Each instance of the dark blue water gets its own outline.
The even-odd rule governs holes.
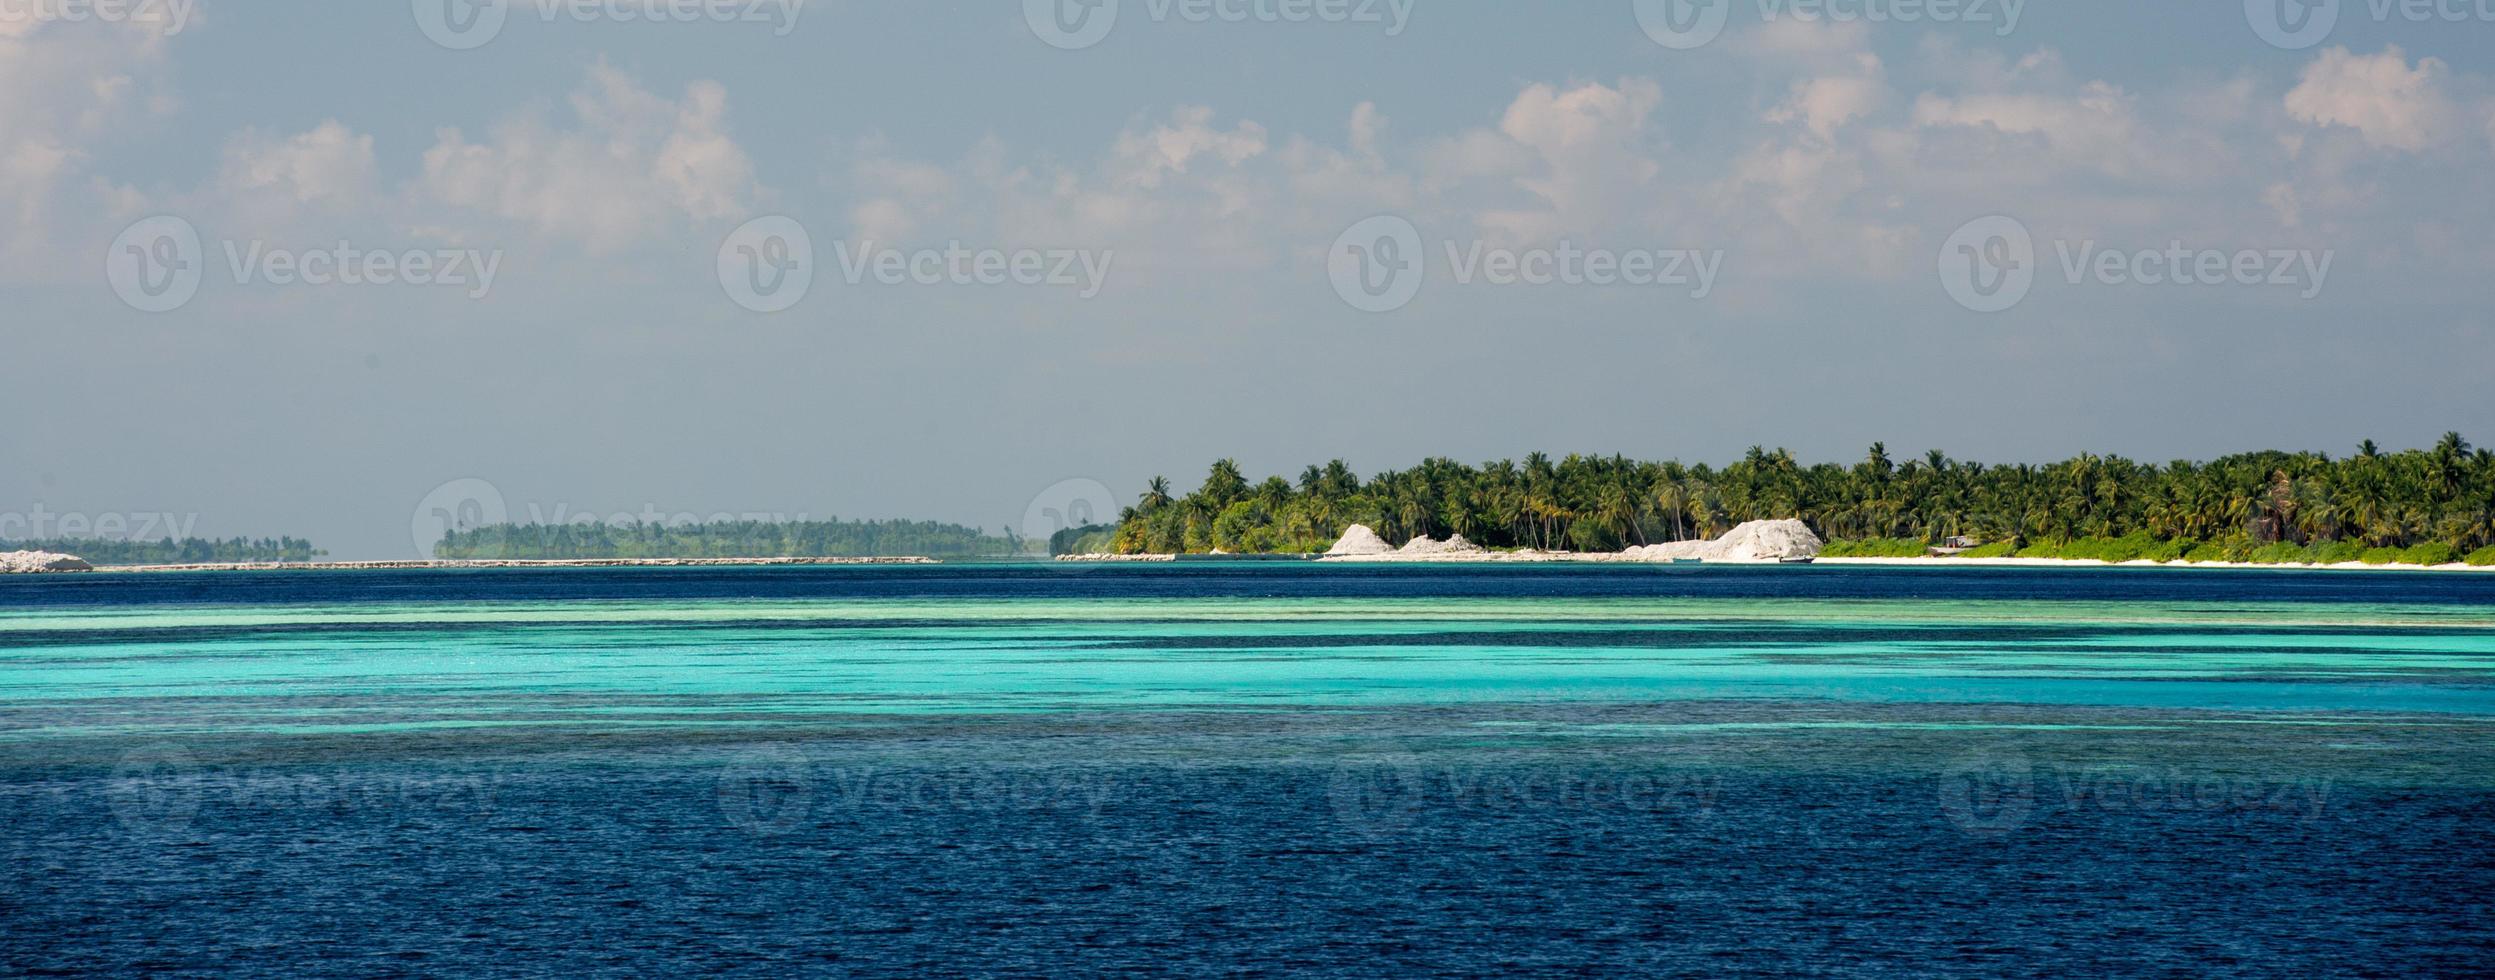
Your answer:
[[[2486,655],[2495,578],[2371,573],[1797,569],[972,567],[205,575],[0,580],[0,618],[118,617],[107,630],[53,622],[0,633],[0,970],[10,974],[614,975],[807,972],[840,975],[2462,976],[2495,973],[2495,733]],[[610,673],[677,649],[690,671],[785,670],[814,650],[823,684],[902,691],[910,670],[1016,671],[1073,662],[1079,699],[1017,711],[795,709],[739,686],[680,695]],[[720,602],[826,600],[834,625],[565,621],[558,630],[318,620],[216,628],[149,617],[322,607],[364,611],[566,607],[621,599],[695,613]],[[1625,662],[1703,678],[1665,698],[1553,685],[1526,699],[1440,697],[1482,682],[1426,657],[1439,648],[1564,678]],[[252,691],[82,697],[50,687],[71,667],[195,675],[202,659],[258,678]],[[1271,661],[1327,679],[1323,703],[1295,684],[1204,680],[1184,703],[1120,700],[1121,685]],[[1779,662],[1794,670],[1916,670],[1911,700],[1838,686],[1773,688]],[[410,673],[354,673],[356,660],[440,642],[445,659]],[[1387,622],[1307,620],[1311,600],[1396,602]],[[504,658],[564,665],[523,688],[478,688]],[[2313,689],[2295,710],[2231,707],[2227,690]],[[1628,621],[1683,605],[1745,618],[1665,629]],[[1203,619],[1204,600],[1240,601],[1272,618]],[[1497,619],[1415,630],[1493,601],[1511,603]],[[2196,666],[2169,686],[2135,672],[2168,656]],[[883,601],[909,604],[899,625],[860,618]],[[1705,670],[1758,672],[1709,696]],[[951,687],[980,691],[1022,683],[965,673]],[[1012,609],[1005,626],[943,611]]]
[[[0,578],[0,608],[189,604],[471,601],[778,599],[835,596],[863,598],[1039,598],[1043,599],[1628,597],[2109,601],[2314,602],[2495,605],[2495,574],[2301,570],[2106,568],[2069,569],[1933,568],[1894,569],[1839,566],[1505,565],[1317,565],[1293,562],[1126,564],[996,562],[921,566],[808,566],[745,568],[603,568],[109,575]]]

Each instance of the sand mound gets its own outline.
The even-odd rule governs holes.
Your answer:
[[[1816,556],[1822,546],[1821,540],[1801,521],[1789,520],[1748,521],[1715,540],[1675,542],[1628,549],[1622,553],[1624,558],[1643,561],[1666,561],[1685,558],[1695,558],[1713,561],[1769,561]]]
[[[1484,553],[1485,549],[1468,541],[1459,534],[1443,542],[1424,536],[1415,538],[1395,553],[1406,555],[1447,555]]]
[[[1749,521],[1737,527],[1716,542],[1723,551],[1722,557],[1727,560],[1771,560],[1816,556],[1824,543],[1799,520]]]
[[[1365,525],[1354,524],[1347,528],[1339,540],[1327,551],[1327,555],[1379,555],[1395,553],[1395,549]]]
[[[0,553],[0,574],[92,571],[93,567],[83,559],[69,555],[36,551]]]

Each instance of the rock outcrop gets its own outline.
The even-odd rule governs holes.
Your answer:
[[[75,572],[93,571],[93,566],[83,559],[70,555],[37,551],[0,553],[0,574]]]

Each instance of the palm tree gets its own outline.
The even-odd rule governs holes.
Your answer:
[[[1668,478],[1658,479],[1654,487],[1653,495],[1659,514],[1671,520],[1674,530],[1675,540],[1686,540],[1687,536],[1684,521],[1688,500],[1687,492],[1680,482]]]

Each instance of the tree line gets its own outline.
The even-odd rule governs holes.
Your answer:
[[[448,531],[433,551],[436,558],[468,560],[520,560],[811,557],[815,558],[912,556],[935,557],[1009,556],[1020,551],[1023,543],[1010,536],[992,536],[977,528],[923,521],[834,521],[744,521],[676,524],[659,522],[609,523],[497,524]]]
[[[327,555],[306,540],[284,537],[275,538],[177,539],[169,537],[154,541],[89,538],[64,538],[0,542],[0,552],[31,550],[75,555],[97,565],[131,565],[235,563],[303,562]]]
[[[1741,521],[1798,518],[1830,542],[1884,542],[1913,549],[1961,538],[1988,544],[1994,553],[2056,550],[2073,542],[2109,540],[2156,543],[2180,555],[2230,556],[2282,545],[2301,548],[2414,549],[2459,556],[2495,546],[2495,455],[2449,432],[2430,448],[2386,453],[2368,439],[2346,458],[2315,452],[2263,451],[2161,465],[2090,453],[2056,463],[1994,465],[1956,460],[1937,450],[1899,462],[1878,442],[1857,463],[1800,464],[1789,451],[1752,447],[1741,460],[1722,466],[1541,453],[1474,466],[1439,457],[1363,479],[1341,460],[1306,467],[1295,482],[1277,475],[1251,484],[1233,459],[1216,462],[1195,492],[1174,497],[1168,479],[1155,477],[1134,506],[1123,509],[1109,543],[1125,553],[1322,552],[1351,524],[1367,524],[1392,543],[1458,534],[1487,547],[1593,551],[1719,535]]]

